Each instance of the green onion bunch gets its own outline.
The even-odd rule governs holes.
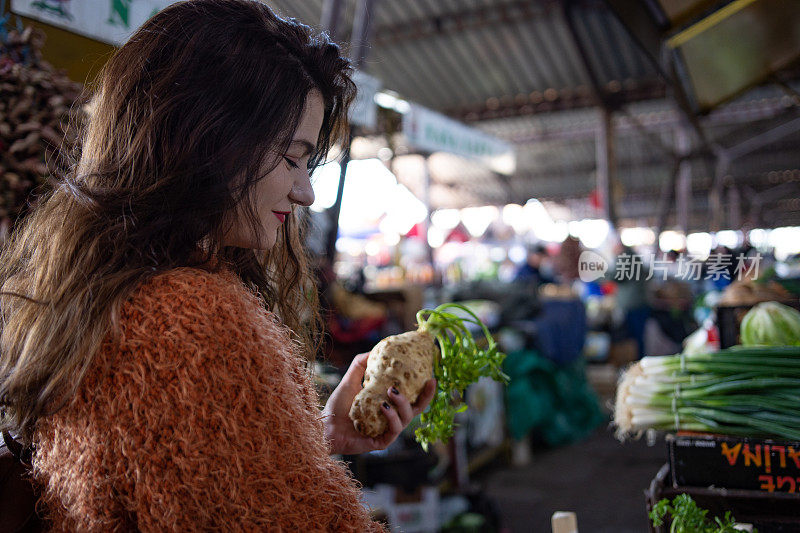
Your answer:
[[[619,439],[632,435],[637,436],[649,429],[669,431],[693,431],[729,435],[800,440],[800,346],[736,346],[721,351],[710,353],[646,357],[628,369],[620,381],[617,392],[614,421]]]

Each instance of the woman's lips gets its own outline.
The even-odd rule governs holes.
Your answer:
[[[286,217],[290,212],[272,211],[282,224],[284,222]]]

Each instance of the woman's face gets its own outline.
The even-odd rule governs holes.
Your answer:
[[[256,216],[261,230],[261,239],[257,238],[246,216],[237,207],[232,223],[223,240],[223,245],[262,250],[271,248],[275,243],[281,226],[290,215],[294,204],[309,206],[314,202],[314,194],[307,168],[308,160],[317,143],[324,116],[324,104],[321,94],[317,91],[312,91],[308,95],[300,122],[287,152],[281,155],[281,159],[277,166],[256,183],[252,192]]]

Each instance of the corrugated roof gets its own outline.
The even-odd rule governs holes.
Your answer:
[[[565,21],[561,2],[554,0],[527,1],[511,0],[405,0],[401,2],[379,1],[374,2],[373,30],[364,70],[382,80],[385,86],[418,103],[438,110],[454,112],[467,108],[482,109],[535,103],[548,89],[570,93],[580,89],[585,93],[589,81]],[[656,72],[633,42],[625,35],[614,16],[598,1],[590,1],[577,12],[579,30],[588,43],[592,43],[592,62],[597,66],[601,83],[655,79]],[[297,18],[310,25],[319,27],[322,14],[322,0],[265,0],[279,13]],[[337,40],[345,42],[349,39],[356,0],[343,1],[344,9]]]
[[[433,208],[527,201],[529,197],[569,199],[582,206],[595,187],[595,139],[600,121],[586,71],[566,21],[563,2],[556,0],[375,0],[373,30],[364,69],[402,97],[447,114],[515,144],[519,156],[516,174],[505,179],[473,164],[451,157],[431,162],[433,184],[429,196]],[[582,0],[574,9],[574,23],[599,83],[625,100],[630,116],[616,114],[617,187],[620,192],[618,211],[621,217],[652,222],[664,180],[669,179],[675,162],[661,147],[675,148],[674,135],[683,118],[664,97],[665,85],[646,56],[637,47],[619,21],[600,0]],[[729,146],[780,123],[782,114],[798,102],[774,89],[754,90],[701,120],[711,140]],[[791,172],[800,168],[800,135],[792,134],[736,162],[734,185],[754,194],[785,183],[797,185],[796,196],[800,196],[800,185]],[[701,228],[708,217],[707,189],[712,179],[713,161],[698,155],[692,159],[694,224]],[[279,12],[319,28],[322,12],[323,0],[263,0]],[[350,36],[357,0],[344,0],[337,40],[346,44]],[[775,203],[770,204],[783,222],[800,223],[800,214],[791,202]],[[397,173],[416,195],[423,196],[421,179],[411,170]]]

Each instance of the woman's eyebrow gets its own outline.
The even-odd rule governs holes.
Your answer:
[[[293,146],[299,145],[303,147],[303,150],[301,154],[301,157],[305,155],[311,154],[316,148],[314,144],[307,140],[293,140],[290,144],[290,148],[295,147]]]

